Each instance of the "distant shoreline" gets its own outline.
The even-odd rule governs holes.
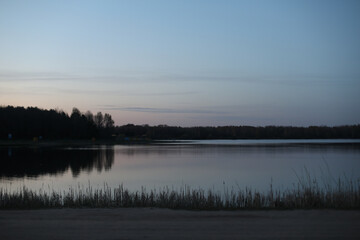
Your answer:
[[[94,115],[90,111],[82,112],[75,107],[70,115],[60,110],[46,110],[35,107],[30,107],[26,108],[9,106],[5,107],[0,107],[0,139],[5,140],[27,140],[42,141],[52,139],[75,139],[73,140],[89,139],[110,140],[123,143],[130,142],[146,142],[156,140],[166,140],[170,139],[179,140],[184,139],[188,140],[199,139],[203,140],[216,139],[349,139],[360,139],[360,124],[333,126],[310,126],[306,127],[290,126],[276,126],[272,125],[264,126],[231,125],[225,126],[200,126],[186,127],[162,125],[152,126],[146,124],[140,125],[128,124],[120,126],[115,125],[110,114],[98,112]]]
[[[154,142],[154,141],[149,140],[127,141],[109,140],[103,139],[92,141],[94,140],[87,140],[77,139],[65,140],[67,139],[62,140],[58,139],[60,140],[43,140],[39,141],[25,140],[0,140],[0,146],[25,146],[44,147],[48,147],[69,146],[80,146],[101,145],[115,145],[119,144],[123,145],[136,144],[148,144]]]
[[[198,139],[190,140],[171,140],[173,139],[165,140],[137,139],[123,140],[101,139],[97,140],[75,139],[42,140],[41,141],[23,140],[0,140],[0,147],[15,146],[19,147],[23,146],[30,147],[49,147],[72,146],[87,146],[110,145],[142,145],[146,144],[177,145],[186,145],[190,144],[203,145],[261,145],[288,144],[324,144],[328,145],[351,144],[360,144],[360,139],[342,139],[335,138],[331,139],[216,139],[196,140]]]

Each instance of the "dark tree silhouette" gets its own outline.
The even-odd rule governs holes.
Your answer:
[[[95,124],[94,120],[94,116],[91,111],[87,111],[85,114],[86,119],[90,122],[94,123]]]
[[[111,135],[108,128],[104,127],[103,119],[100,125],[95,124],[96,119],[90,111],[88,111],[84,114],[77,108],[73,108],[71,115],[69,116],[64,112],[60,110],[47,110],[31,107],[26,108],[22,107],[16,107],[9,106],[5,107],[0,107],[0,139],[7,139],[10,135],[12,139],[84,139],[84,138],[88,139],[101,136],[106,137]],[[113,124],[111,117],[108,113],[107,116],[109,125]],[[101,113],[100,113],[102,120],[103,118]]]
[[[143,138],[164,140],[175,139],[191,140],[194,139],[326,139],[337,138],[360,139],[360,125],[329,127],[324,126],[298,127],[267,126],[265,127],[239,126],[204,127],[190,127],[186,128],[161,125],[157,126],[139,125],[127,124],[129,125],[119,126],[115,127],[115,134],[132,138]]]
[[[114,121],[112,119],[111,115],[106,113],[105,112],[103,123],[104,123],[104,127],[107,128],[113,128],[114,126]]]
[[[94,120],[95,123],[98,128],[102,128],[104,125],[104,118],[101,112],[99,112],[95,115]]]
[[[58,139],[78,139],[85,138],[89,139],[94,137],[107,138],[117,135],[119,140],[122,137],[128,138],[147,139],[240,139],[320,139],[341,138],[360,139],[360,125],[330,127],[322,126],[299,127],[283,126],[268,126],[264,127],[242,126],[200,127],[178,127],[163,125],[156,126],[128,124],[121,126],[114,126],[114,122],[110,114],[98,112],[95,116],[89,111],[84,114],[78,109],[74,107],[70,116],[60,110],[44,110],[32,107],[25,108],[8,106],[9,107],[0,107],[0,139],[6,139],[11,136],[14,139],[31,139],[35,138]]]

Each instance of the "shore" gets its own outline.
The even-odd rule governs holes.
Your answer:
[[[360,211],[320,210],[306,210],[266,211],[262,210],[256,211],[194,211],[144,208],[119,208],[115,209],[61,209],[39,210],[0,210],[0,239],[138,239],[274,239],[360,239]]]
[[[69,147],[67,146],[76,147],[88,146],[99,145],[106,145],[127,144],[131,144],[135,142],[136,143],[135,141],[119,141],[104,139],[93,140],[85,139],[59,139],[55,140],[43,140],[39,141],[27,140],[0,140],[0,146],[3,147]]]

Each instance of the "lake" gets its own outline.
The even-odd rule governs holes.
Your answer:
[[[89,185],[94,188],[103,188],[104,184],[113,188],[122,184],[127,188],[134,191],[139,190],[143,187],[147,189],[158,189],[166,187],[177,189],[185,185],[194,188],[210,189],[223,192],[224,188],[235,189],[248,187],[262,191],[268,191],[271,183],[275,188],[282,190],[296,186],[302,178],[306,180],[308,176],[315,177],[319,184],[334,184],[339,177],[346,181],[350,179],[358,183],[360,179],[360,140],[207,140],[203,141],[160,141],[156,144],[146,145],[113,145],[78,147],[0,147],[1,162],[0,181],[0,188],[15,191],[23,186],[34,190],[47,189],[62,191],[71,188],[87,188]]]

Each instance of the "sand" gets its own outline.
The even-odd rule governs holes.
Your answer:
[[[0,239],[127,239],[360,239],[360,211],[315,210],[257,211],[194,211],[159,209],[62,209],[40,210],[0,210]]]

